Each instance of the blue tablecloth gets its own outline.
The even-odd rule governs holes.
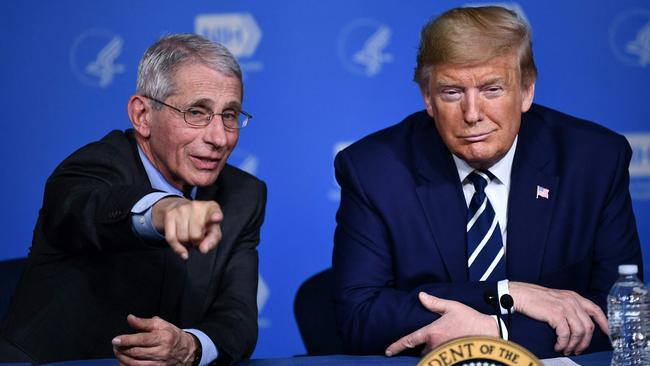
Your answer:
[[[260,359],[245,360],[237,364],[237,366],[362,366],[366,365],[379,366],[415,366],[420,359],[416,357],[394,357],[390,358],[382,356],[357,356],[333,355],[331,356],[311,356],[282,358]],[[570,359],[582,366],[610,366],[611,352],[601,352],[580,356],[570,357]],[[47,364],[49,366],[113,366],[117,364],[116,359],[104,359],[100,360],[89,360],[71,361]],[[8,364],[0,363],[0,365],[30,365],[25,363],[19,364]]]
[[[236,366],[360,366],[369,365],[378,366],[415,366],[420,359],[416,357],[392,357],[390,358],[382,356],[356,356],[334,355],[332,356],[315,356],[284,358],[266,359],[255,359],[242,361]],[[599,352],[599,353],[570,357],[570,359],[582,366],[610,366],[611,352]]]

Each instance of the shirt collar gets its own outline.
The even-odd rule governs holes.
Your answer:
[[[518,139],[517,135],[512,145],[504,157],[503,157],[488,169],[496,178],[499,182],[503,184],[508,188],[509,188],[511,174],[511,170]],[[474,169],[469,164],[452,153],[452,156],[458,172],[461,182],[464,182],[467,177]]]
[[[164,192],[176,194],[180,196],[184,196],[183,192],[172,185],[165,179],[162,175],[153,165],[148,158],[143,152],[139,145],[137,146],[139,155],[144,167],[152,187],[153,188]],[[193,198],[196,196],[196,187],[193,187],[191,193],[190,193]]]

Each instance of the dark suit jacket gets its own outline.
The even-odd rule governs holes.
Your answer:
[[[130,210],[139,199],[153,191],[139,157],[132,130],[111,132],[100,141],[85,146],[63,161],[47,181],[43,204],[35,230],[27,268],[15,294],[2,327],[3,336],[40,363],[71,359],[113,358],[111,339],[119,334],[134,333],[125,320],[129,313],[142,317],[158,316],[182,328],[196,328],[207,334],[215,344],[219,352],[218,363],[229,363],[250,356],[257,340],[257,315],[256,296],[258,272],[257,246],[266,202],[266,187],[262,181],[227,164],[214,185],[198,189],[196,200],[215,200],[220,204],[224,217],[221,227],[223,236],[216,249],[204,256],[192,248],[187,263],[174,253],[164,241],[146,241],[139,238],[132,229]]]
[[[485,314],[494,314],[495,310],[484,301],[485,290],[496,291],[496,282],[468,282],[465,229],[467,208],[458,174],[451,155],[436,130],[432,120],[424,111],[408,117],[399,124],[373,134],[350,146],[338,155],[335,162],[336,176],[341,188],[341,200],[337,218],[333,263],[339,329],[349,353],[382,353],[389,344],[438,318],[419,304],[417,293],[423,291],[447,299],[460,301]],[[628,166],[632,151],[623,137],[602,127],[534,104],[523,116],[511,174],[511,185],[509,195],[506,261],[508,279],[575,291],[605,309],[607,293],[617,276],[617,265],[634,262],[641,270],[641,253],[628,187]],[[515,313],[510,330],[510,339],[525,346],[540,357],[554,356],[555,332],[546,324]],[[589,352],[610,347],[605,335],[597,329]],[[537,185],[550,189],[549,199],[536,199]]]

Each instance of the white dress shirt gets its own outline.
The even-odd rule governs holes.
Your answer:
[[[153,226],[151,214],[153,205],[161,199],[170,196],[178,196],[183,197],[183,193],[165,180],[161,173],[157,170],[138,146],[138,152],[152,187],[163,192],[156,192],[146,195],[135,204],[131,210],[132,216],[132,226],[135,232],[142,238],[154,240],[161,240],[165,238]],[[218,351],[215,345],[209,337],[203,332],[197,329],[192,328],[183,330],[196,336],[201,344],[202,350],[202,356],[199,365],[202,366],[207,365],[218,357]],[[191,194],[192,198],[196,197],[197,188],[193,187]]]
[[[507,214],[511,175],[512,166],[517,144],[518,137],[516,137],[511,147],[508,151],[505,156],[488,169],[495,177],[485,188],[485,193],[489,200],[495,212],[501,231],[504,250],[507,246]],[[467,162],[452,154],[453,159],[457,169],[460,180],[463,186],[463,191],[467,207],[469,206],[472,197],[475,192],[473,184],[465,178],[474,170]],[[498,294],[499,300],[503,294],[509,294],[508,285],[508,280],[506,279],[498,282]],[[507,314],[507,310],[499,305],[503,315]]]

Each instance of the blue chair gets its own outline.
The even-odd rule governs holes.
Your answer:
[[[0,319],[4,318],[9,306],[11,298],[15,290],[23,272],[26,266],[27,260],[26,258],[19,258],[15,259],[0,261],[0,278],[2,279],[0,282]]]
[[[294,312],[301,336],[308,355],[312,356],[319,355],[344,354],[344,350],[341,338],[338,333],[336,322],[334,303],[332,295],[332,270],[328,269],[316,274],[305,281],[298,290],[294,302]]]
[[[27,258],[18,258],[15,259],[0,261],[0,321],[3,319],[9,307],[11,299],[26,266]],[[34,364],[33,360],[26,354],[7,340],[0,333],[0,363],[7,362],[20,362],[25,365]]]

